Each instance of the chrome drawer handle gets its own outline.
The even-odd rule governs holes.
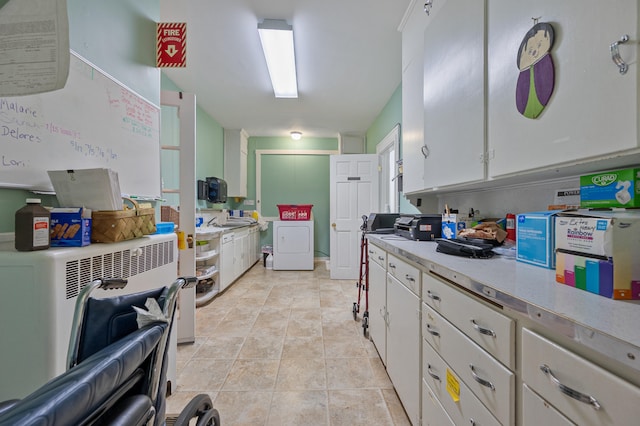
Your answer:
[[[427,297],[435,301],[441,301],[441,298],[438,296],[434,294],[429,290],[427,292]]]
[[[384,261],[384,257],[380,256],[378,256],[378,258],[380,261]]]
[[[477,425],[476,424],[474,419],[472,418],[470,418],[470,424],[473,426]]]
[[[409,274],[405,274],[405,278],[406,280],[411,282],[415,282],[415,279],[411,276]]]
[[[396,267],[396,265],[392,263],[389,263],[389,267],[395,269]]]
[[[584,403],[591,405],[595,410],[599,410],[601,406],[597,400],[593,397],[589,395],[582,393],[567,386],[561,383],[554,375],[548,365],[542,364],[540,368],[551,380],[558,388],[561,392],[570,397]]]
[[[438,381],[441,381],[440,377],[434,373],[432,371],[431,366],[432,365],[428,364],[427,369],[427,373],[434,379]]]
[[[471,370],[472,375],[475,381],[482,385],[491,389],[491,390],[495,391],[495,387],[491,382],[480,377],[475,373],[475,369],[473,365],[474,364],[469,364],[469,366]]]
[[[427,324],[427,332],[432,335],[436,337],[440,337],[440,333],[438,331],[434,330],[430,324]]]
[[[496,337],[496,333],[492,330],[488,328],[483,327],[477,324],[475,320],[471,318],[471,324],[472,322],[474,328],[480,333],[486,335],[491,336],[495,338]]]

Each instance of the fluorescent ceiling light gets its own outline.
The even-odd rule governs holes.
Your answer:
[[[258,24],[258,30],[263,50],[266,60],[275,95],[278,98],[298,98],[296,74],[292,26],[288,25],[286,21],[282,20],[277,20],[265,19],[263,22]]]

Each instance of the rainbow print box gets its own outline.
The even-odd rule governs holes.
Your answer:
[[[640,299],[640,264],[637,260],[640,252],[640,212],[590,212],[566,212],[556,217],[555,230],[556,262],[556,282],[574,287],[614,299]]]

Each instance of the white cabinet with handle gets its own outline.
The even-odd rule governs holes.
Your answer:
[[[227,197],[247,197],[247,167],[248,145],[248,134],[242,129],[224,129],[224,178],[227,184]]]

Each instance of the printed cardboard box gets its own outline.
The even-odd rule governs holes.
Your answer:
[[[603,212],[579,211],[563,213],[556,218],[556,281],[571,286],[614,299],[640,299],[640,264],[637,259],[640,248],[640,212]]]
[[[517,215],[516,236],[516,260],[551,269],[555,268],[555,245],[554,232],[555,216],[563,210],[552,210],[546,211],[523,213]]]
[[[580,178],[580,204],[582,208],[640,207],[640,168],[632,168],[582,176]]]
[[[50,210],[51,216],[51,231],[50,246],[55,247],[80,247],[89,245],[91,241],[91,210],[82,208],[54,208]]]

